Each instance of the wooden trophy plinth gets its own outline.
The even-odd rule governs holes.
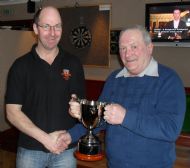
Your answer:
[[[83,154],[78,151],[74,151],[76,152],[74,154],[77,159],[84,161],[98,161],[103,159],[104,155],[103,153],[93,155]]]

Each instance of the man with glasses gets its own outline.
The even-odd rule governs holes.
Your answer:
[[[14,62],[9,72],[7,84],[7,89],[5,98],[6,104],[7,118],[20,132],[17,154],[17,168],[55,168],[76,168],[76,161],[73,156],[74,144],[67,145],[71,142],[64,140],[65,131],[75,125],[76,120],[71,117],[68,112],[70,97],[71,93],[77,93],[80,97],[84,97],[84,74],[82,66],[79,60],[62,49],[58,44],[61,38],[62,32],[62,21],[59,13],[56,8],[48,6],[41,9],[35,14],[33,28],[35,35],[38,37],[37,42],[32,48],[30,52],[19,58]]]

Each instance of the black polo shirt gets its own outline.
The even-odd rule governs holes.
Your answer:
[[[58,130],[66,130],[74,126],[76,120],[69,115],[68,111],[69,105],[68,103],[70,99],[72,93],[77,94],[81,98],[85,96],[85,85],[83,68],[80,62],[77,57],[73,56],[68,53],[64,52],[60,46],[59,49],[59,53],[52,64],[50,65],[38,56],[35,50],[36,45],[34,45],[31,51],[25,55],[17,59],[13,64],[10,70],[8,75],[7,88],[5,99],[6,104],[22,104],[22,110],[32,121],[36,125],[43,130],[48,133]],[[19,140],[19,146],[24,147],[29,149],[40,150],[46,151],[44,147],[38,142],[34,139],[22,133],[21,132]]]

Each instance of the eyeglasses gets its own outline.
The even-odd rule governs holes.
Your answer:
[[[38,24],[36,25],[42,28],[42,29],[46,31],[50,31],[52,28],[56,31],[61,31],[62,29],[62,24],[57,24],[53,26],[52,26],[48,24],[44,24],[42,25]]]

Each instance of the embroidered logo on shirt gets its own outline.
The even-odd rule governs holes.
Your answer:
[[[65,80],[69,80],[70,76],[71,78],[71,74],[69,70],[69,69],[63,69],[61,74]]]

